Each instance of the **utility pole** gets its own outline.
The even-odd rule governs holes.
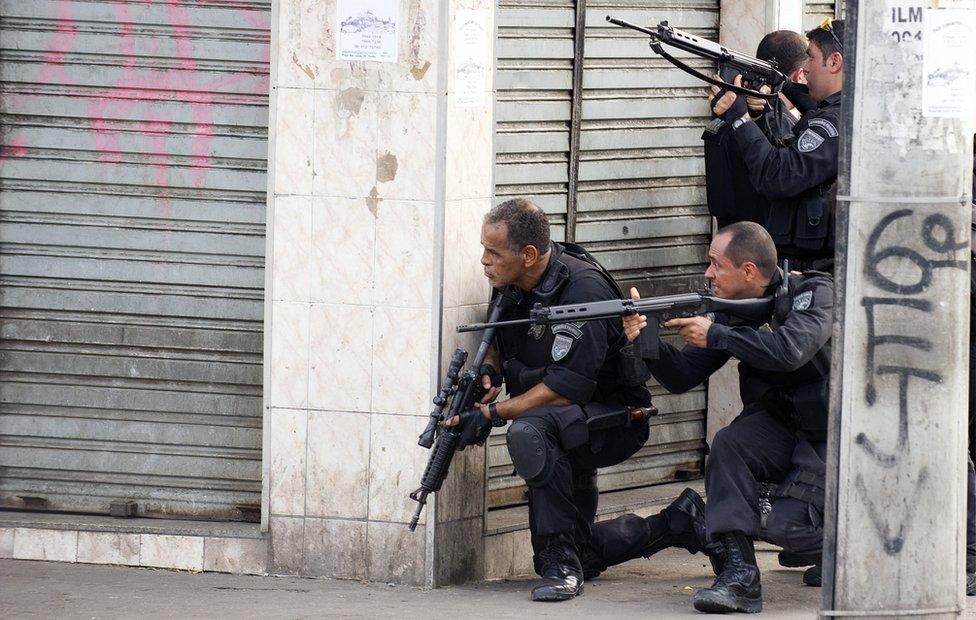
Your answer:
[[[836,283],[822,617],[958,617],[965,608],[965,513],[970,205],[976,62],[972,0],[847,0],[842,138],[837,203],[837,248]]]

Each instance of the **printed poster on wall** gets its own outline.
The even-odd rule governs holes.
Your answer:
[[[486,102],[487,15],[487,10],[458,10],[456,15],[454,45],[454,90],[456,106],[475,107],[484,106]]]
[[[972,42],[976,36],[976,12],[969,9],[927,9],[924,18],[923,34],[922,91],[923,116],[934,117],[968,118],[972,116],[976,94],[976,55]]]
[[[398,18],[398,0],[337,0],[337,41],[336,56],[338,60],[397,62]]]

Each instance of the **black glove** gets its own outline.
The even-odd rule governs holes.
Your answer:
[[[735,120],[747,114],[748,108],[745,96],[737,93],[735,99],[723,116],[723,118],[727,123],[731,123]]]
[[[480,375],[489,375],[492,387],[501,387],[503,380],[503,375],[491,365],[487,363],[484,363],[479,370]]]
[[[817,101],[810,96],[808,85],[792,82],[787,82],[783,87],[782,92],[799,111],[802,114],[817,107]]]
[[[474,444],[482,445],[490,434],[492,427],[491,421],[485,418],[480,409],[476,407],[468,409],[460,414],[458,426],[459,430],[459,435],[458,450],[463,449]]]

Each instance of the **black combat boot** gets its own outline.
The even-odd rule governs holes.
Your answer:
[[[692,553],[704,552],[708,554],[720,550],[717,545],[708,544],[706,539],[705,510],[704,502],[698,493],[687,487],[672,503],[658,514],[648,518],[651,531],[651,535],[642,552],[643,557],[648,557],[668,547],[680,547]]]
[[[542,581],[532,589],[532,601],[559,601],[571,599],[583,592],[583,576],[582,569],[572,537],[566,533],[562,533],[549,536],[546,541],[546,545],[539,553],[537,558],[540,566]]]
[[[756,564],[753,542],[743,533],[739,531],[724,533],[720,536],[725,550],[725,559],[724,566],[711,588],[699,589],[692,598],[696,610],[708,613],[722,613],[733,612],[756,613],[762,611],[762,601],[759,569]]]
[[[822,587],[822,565],[818,563],[804,571],[803,578],[803,583],[808,586],[815,587]]]
[[[649,518],[649,522],[657,517],[664,517],[667,528],[663,533],[651,523],[652,536],[642,553],[643,557],[649,557],[659,551],[672,546],[682,548],[693,554],[702,552],[709,556],[715,575],[720,574],[724,559],[725,548],[721,543],[708,541],[706,536],[705,503],[699,494],[691,488],[686,488],[672,503],[659,514]]]

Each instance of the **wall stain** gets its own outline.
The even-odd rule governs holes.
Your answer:
[[[429,69],[431,65],[430,61],[426,61],[421,67],[413,66],[410,71],[410,72],[414,79],[418,81],[423,79]]]
[[[340,109],[347,111],[353,115],[358,115],[361,110],[365,95],[364,91],[358,88],[353,87],[341,90],[338,96],[338,101]]]
[[[302,70],[310,79],[314,80],[317,75],[317,68],[313,65],[302,65],[297,56],[297,53],[293,52],[292,57],[292,62]]]
[[[375,185],[371,190],[369,195],[367,196],[366,201],[367,208],[374,217],[377,217],[377,211],[378,203],[383,199],[379,197],[377,189]]]
[[[396,156],[388,151],[376,159],[376,180],[381,183],[391,181],[395,179],[398,167],[398,161]]]

